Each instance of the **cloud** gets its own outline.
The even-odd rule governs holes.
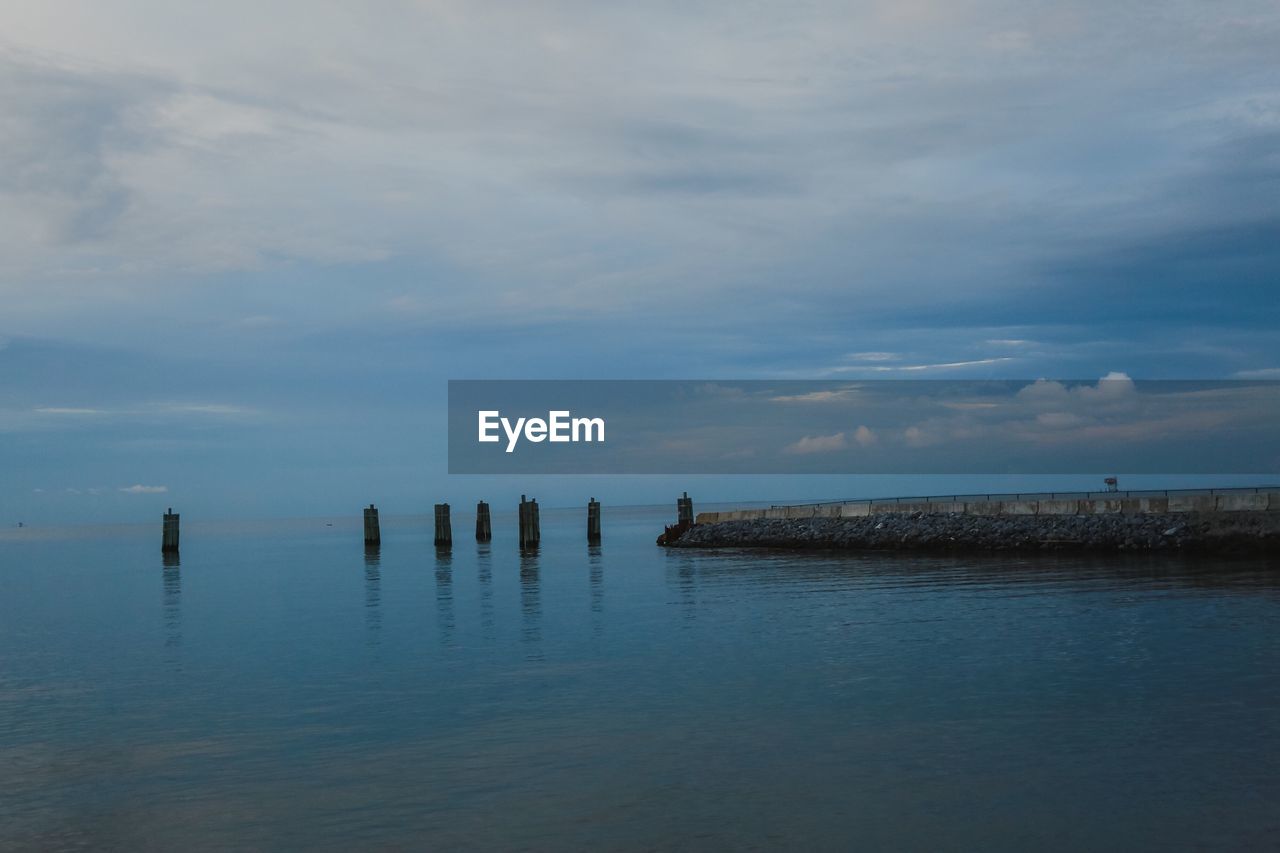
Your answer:
[[[837,389],[823,390],[793,395],[780,395],[770,398],[771,402],[784,403],[847,403],[855,399],[859,393],[859,386],[847,386]]]
[[[1280,367],[1266,368],[1237,371],[1234,376],[1240,379],[1280,379]]]
[[[32,410],[35,414],[76,417],[103,416],[146,419],[160,416],[183,415],[222,417],[235,417],[258,414],[253,408],[233,404],[206,402],[153,402],[130,406],[109,409],[90,407],[37,407]]]
[[[1016,361],[1011,355],[970,360],[900,365],[867,364],[838,366],[824,369],[823,374],[865,372],[888,373],[896,372],[913,373],[931,371],[952,371],[981,366],[985,366]]]
[[[762,174],[743,171],[728,171],[709,165],[702,168],[659,171],[640,170],[627,174],[608,173],[591,175],[583,174],[571,174],[563,178],[568,186],[588,188],[593,194],[618,196],[639,194],[707,196],[734,195],[749,197],[761,197],[798,194],[802,188],[794,179],[782,174]]]
[[[1100,410],[1131,407],[1137,400],[1137,387],[1126,373],[1111,371],[1093,385],[1083,384],[1068,386],[1061,382],[1041,379],[1019,390],[1017,397],[1018,401],[1036,408],[1061,407],[1083,415],[1096,415]]]
[[[877,443],[878,439],[875,433],[871,429],[864,425],[860,425],[854,432],[854,439],[861,447],[868,447]]]
[[[1039,413],[1035,419],[1037,424],[1053,429],[1064,429],[1076,427],[1085,422],[1082,416],[1067,412]]]
[[[1246,433],[1270,416],[1276,407],[1277,395],[1270,390],[1231,385],[1147,385],[1145,391],[1124,372],[1111,371],[1095,383],[1066,383],[1041,379],[1021,387],[1009,398],[962,400],[938,399],[937,406],[950,414],[924,418],[903,430],[899,437],[903,445],[916,448],[963,442],[974,452],[1003,445],[1033,447],[1086,446],[1100,441],[1112,443],[1139,443],[1193,436],[1210,443],[1218,430],[1229,424]]]
[[[802,455],[833,452],[845,449],[848,445],[845,433],[841,432],[830,435],[820,436],[806,436],[787,446],[783,449],[783,453],[791,455]]]
[[[223,416],[231,417],[251,414],[255,413],[253,409],[239,405],[209,402],[205,403],[197,402],[186,403],[172,402],[150,404],[152,408],[158,412],[173,414],[185,414]]]
[[[86,73],[82,70],[19,59],[11,54],[0,56],[0,96],[6,104],[7,119],[0,134],[0,213],[5,195],[15,203],[25,205],[30,224],[24,233],[31,235],[33,226],[40,241],[54,247],[106,237],[130,204],[132,193],[111,164],[112,153],[135,144],[129,126],[131,112],[155,92],[159,84],[126,74]]]
[[[1260,376],[1279,350],[1280,94],[1274,69],[1280,7],[1227,0],[1211,16],[1193,3],[1108,8],[1067,0],[1043,15],[989,3],[808,3],[781,11],[766,4],[601,4],[587,16],[576,3],[518,4],[498,15],[464,0],[390,4],[374,15],[357,4],[282,1],[270,17],[239,0],[188,10],[71,0],[67,4],[29,3],[6,15],[0,57],[0,332],[14,340],[0,355],[0,430],[29,432],[32,443],[7,482],[68,482],[119,441],[198,440],[219,451],[183,456],[212,483],[256,484],[264,502],[298,480],[280,472],[302,462],[297,442],[336,447],[345,435],[376,434],[359,452],[401,458],[418,451],[439,400],[424,392],[462,363],[474,376],[779,377],[1099,376],[1115,364],[1138,376]],[[990,429],[993,437],[1075,434],[1049,425],[1073,417],[1103,427],[1125,401],[1067,393],[1011,407],[969,408],[944,434]],[[889,423],[825,406],[808,425],[770,437],[762,457],[802,435],[821,437],[866,422],[886,454],[936,411]],[[74,371],[49,358],[38,376],[26,345],[32,338],[133,350]],[[307,414],[305,429],[237,429],[253,405]],[[155,451],[139,449],[122,472],[146,471]],[[38,471],[45,460],[62,460],[68,471]],[[168,410],[146,400],[182,395]]]
[[[904,430],[902,436],[905,443],[908,447],[916,448],[927,447],[940,443],[943,439],[927,425],[911,425]]]
[[[994,364],[1013,361],[1013,357],[993,357],[983,359],[927,364],[920,364],[897,366],[875,366],[866,369],[884,372],[893,371],[915,372],[933,370],[949,370],[968,367]]]
[[[50,279],[83,296],[83,320],[102,304],[150,305],[153,293],[208,305],[226,326],[288,305],[331,324],[349,321],[351,306],[409,296],[412,322],[559,321],[566,313],[621,318],[640,306],[715,304],[727,328],[792,323],[851,333],[897,328],[934,311],[946,327],[997,311],[1043,326],[1061,322],[1048,304],[1096,319],[1106,298],[1075,299],[1083,282],[1105,297],[1119,279],[1155,294],[1154,267],[1245,264],[1257,299],[1275,259],[1261,248],[1280,206],[1269,194],[1277,97],[1260,79],[1280,24],[1272,10],[1207,17],[1180,6],[1103,20],[1075,1],[1045,21],[1014,21],[985,1],[923,16],[948,22],[935,29],[884,5],[812,4],[780,21],[765,7],[737,11],[733,29],[723,28],[724,5],[577,14],[574,4],[532,4],[497,19],[460,0],[442,0],[369,16],[353,8],[285,3],[279,20],[259,20],[245,37],[249,7],[233,2],[201,14],[198,28],[179,18],[73,2],[60,13],[34,8],[6,22],[0,216],[9,284],[28,318],[69,302]],[[1224,222],[1189,265],[1160,259],[1173,242]],[[225,272],[260,276],[267,299],[223,298]],[[1177,313],[1207,298],[1185,288],[1137,304]],[[932,351],[900,369],[922,371],[985,363]],[[360,295],[348,283],[298,272],[307,264],[357,267]],[[893,361],[894,353],[869,341],[854,362]],[[299,43],[332,61],[299,63]],[[1120,299],[1107,311],[1133,311]]]
[[[168,492],[168,487],[164,485],[148,485],[136,484],[128,487],[121,487],[119,491],[132,494],[162,494]]]

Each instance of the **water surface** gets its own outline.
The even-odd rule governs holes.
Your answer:
[[[601,849],[1245,849],[1274,847],[1280,828],[1280,568],[1275,562],[1165,558],[822,555],[666,551],[651,544],[672,511],[604,508],[604,544],[587,547],[584,510],[543,511],[543,548],[521,557],[514,543],[514,513],[495,514],[493,544],[471,542],[469,516],[455,515],[453,552],[436,554],[427,518],[384,519],[383,547],[366,554],[356,517],[252,524],[184,524],[181,561],[167,566],[158,552],[160,524],[67,531],[11,530],[0,534],[0,848],[165,850],[234,848]]]

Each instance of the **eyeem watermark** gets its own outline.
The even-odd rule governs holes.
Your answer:
[[[605,442],[605,418],[573,417],[569,410],[550,410],[546,419],[520,417],[513,422],[508,418],[502,416],[500,410],[481,410],[477,412],[478,428],[478,441],[482,443],[500,443],[499,427],[508,440],[505,452],[512,453],[521,437],[532,443],[539,443],[545,440],[555,443]]]
[[[448,436],[450,474],[534,474],[1075,474],[1095,476],[1142,474],[1280,475],[1280,382],[1265,380],[1135,380],[1117,372],[1097,379],[907,380],[457,380],[449,381]]]

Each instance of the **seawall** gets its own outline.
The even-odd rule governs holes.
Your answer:
[[[754,547],[805,549],[1193,551],[1223,553],[1280,553],[1280,492],[1264,492],[1068,498],[1056,497],[1019,498],[1005,495],[999,500],[928,500],[861,501],[701,513],[693,527],[672,544],[687,548]]]
[[[950,498],[867,500],[779,506],[721,512],[700,512],[695,519],[698,525],[718,522],[766,519],[831,518],[855,518],[894,513],[955,514],[978,516],[1053,516],[1122,514],[1126,515],[1237,512],[1280,512],[1280,491],[1248,491],[1241,490],[1202,493],[1138,495],[1118,493],[1076,497],[1002,495],[985,497],[957,496]]]

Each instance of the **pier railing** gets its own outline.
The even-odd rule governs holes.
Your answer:
[[[1240,494],[1263,494],[1280,492],[1280,485],[1261,485],[1263,486],[1237,487],[1102,491],[1072,491],[1004,493],[966,493],[868,498],[864,497],[778,504],[770,505],[772,509],[794,507],[840,505],[864,503],[872,504],[989,501],[1062,500],[1098,500],[1202,495],[1209,496]]]

